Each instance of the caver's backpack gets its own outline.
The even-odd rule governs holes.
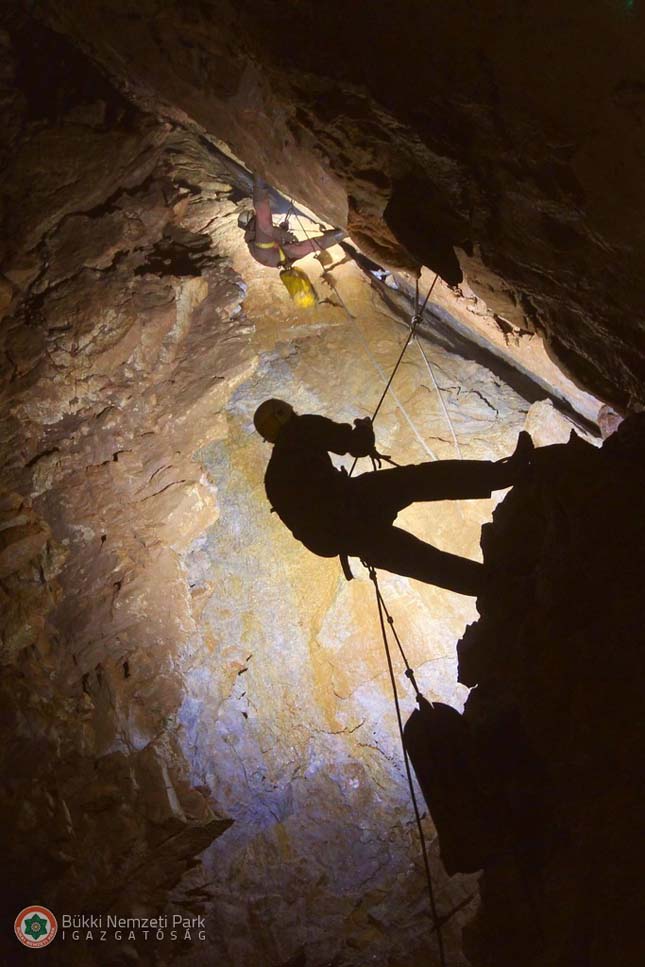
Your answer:
[[[495,853],[499,845],[497,830],[498,823],[490,796],[484,785],[481,765],[478,761],[468,725],[460,714],[450,706],[439,703],[430,704],[424,697],[418,695],[419,707],[412,713],[404,729],[405,746],[438,834],[442,862],[448,874],[474,872],[482,868]]]
[[[294,303],[300,308],[311,308],[317,304],[317,299],[314,287],[304,271],[300,269],[291,267],[281,270],[280,277]]]

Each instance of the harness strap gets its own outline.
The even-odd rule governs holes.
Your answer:
[[[258,248],[266,250],[277,248],[279,253],[279,259],[281,263],[288,261],[285,253],[277,241],[274,241],[263,243],[255,241],[254,243]]]
[[[349,562],[348,555],[342,551],[339,555],[340,561],[344,575],[344,576],[347,581],[351,581],[353,578],[353,574]]]

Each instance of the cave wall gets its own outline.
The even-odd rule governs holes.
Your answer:
[[[468,700],[464,717],[478,753],[485,785],[497,800],[498,821],[488,827],[488,856],[480,883],[482,906],[468,933],[466,948],[472,963],[502,967],[521,964],[583,965],[587,967],[643,961],[645,944],[639,917],[643,852],[638,815],[643,796],[639,683],[644,636],[641,614],[644,462],[642,456],[645,427],[641,414],[625,421],[600,449],[587,446],[578,438],[537,452],[531,476],[510,492],[484,530],[482,543],[486,565],[506,577],[478,601],[482,618],[469,628],[459,646],[460,681],[477,687]]]
[[[427,933],[422,873],[410,818],[407,788],[401,768],[396,725],[370,584],[357,561],[355,582],[345,583],[336,560],[315,559],[296,543],[268,508],[261,481],[267,451],[252,429],[252,412],[262,399],[279,392],[301,411],[323,412],[348,420],[374,406],[382,385],[357,331],[358,327],[384,368],[396,358],[402,336],[384,307],[373,303],[368,285],[352,265],[333,272],[355,323],[336,305],[323,305],[313,321],[281,303],[280,286],[242,252],[237,258],[248,286],[244,309],[256,320],[254,339],[259,365],[225,405],[230,434],[202,451],[201,457],[216,485],[222,513],[217,524],[196,541],[187,559],[193,589],[203,603],[204,643],[190,671],[182,713],[186,752],[200,781],[214,789],[235,825],[204,857],[222,946],[235,964],[286,963],[299,954],[305,963],[424,962],[435,949]],[[466,692],[456,686],[455,641],[475,611],[470,600],[383,574],[383,588],[427,694],[462,707]],[[485,370],[436,349],[431,355],[466,454],[503,453],[525,421],[528,406],[509,388],[495,388]],[[396,389],[428,446],[448,457],[455,452],[449,429],[419,353],[411,357]],[[476,555],[479,523],[491,504],[486,500],[473,506],[405,514],[405,523],[427,539]],[[445,940],[458,963],[461,926],[477,898],[472,878],[447,879],[438,862],[436,841],[429,827],[441,909],[449,916]],[[378,433],[382,446],[404,460],[428,458],[392,400],[387,401]],[[412,708],[412,696],[399,677],[406,710]]]
[[[421,878],[367,587],[345,588],[335,563],[311,562],[269,515],[261,489],[264,455],[249,420],[260,396],[288,385],[300,406],[336,410],[341,395],[346,419],[372,406],[379,385],[368,356],[352,375],[359,336],[333,299],[309,322],[291,307],[278,281],[242,252],[231,190],[199,139],[130,105],[54,35],[18,21],[4,38],[9,66],[4,89],[13,110],[3,213],[12,235],[4,255],[1,584],[2,604],[3,785],[0,806],[6,831],[7,907],[33,903],[35,888],[52,908],[153,915],[165,910],[208,914],[210,950],[223,948],[236,963],[281,963],[304,955],[319,963],[342,951],[356,964],[367,954],[401,963],[427,954],[429,943]],[[464,702],[456,681],[454,643],[473,607],[440,599],[441,618],[428,617],[428,604],[415,603],[407,582],[394,582],[423,680],[447,701]],[[460,431],[482,453],[508,449],[527,406],[512,390],[497,393],[506,418],[496,427],[484,392],[494,391],[481,367],[473,366],[468,405],[459,407]],[[345,296],[366,329],[383,366],[398,352],[399,330],[355,265],[343,268]],[[419,360],[399,386],[435,448],[452,453],[443,414]],[[63,963],[204,956],[200,951],[120,943],[98,955],[90,944],[51,947],[51,958]],[[458,961],[462,915],[477,900],[472,882],[448,880],[438,867],[451,947]],[[426,529],[475,552],[478,509],[466,522],[460,516],[426,523]],[[403,453],[421,456],[400,413],[386,407],[382,437]],[[447,396],[460,396],[468,364],[441,353]],[[24,71],[34,57],[49,68],[48,97],[26,85]],[[203,851],[224,832],[230,839],[226,851]],[[344,359],[336,381],[329,380],[329,359]],[[266,552],[271,546],[281,562],[278,582]],[[17,956],[15,938],[2,935],[9,959]],[[262,609],[273,601],[273,615],[262,623]],[[280,895],[274,868],[283,868]]]
[[[2,39],[6,51],[3,208],[3,448],[0,558],[3,683],[3,826],[14,831],[6,859],[11,906],[34,902],[34,882],[53,908],[79,905],[150,915],[162,909],[207,913],[210,946],[236,963],[379,963],[407,967],[434,957],[395,730],[368,582],[343,583],[336,563],[309,558],[268,512],[261,487],[265,452],[251,428],[253,408],[265,395],[288,392],[299,409],[316,409],[347,420],[371,410],[381,390],[370,354],[386,371],[399,352],[397,319],[352,263],[335,272],[351,321],[313,263],[309,267],[324,302],[312,319],[292,308],[276,277],[252,262],[241,245],[231,187],[190,118],[134,79],[126,98],[78,50],[24,14],[14,14]],[[432,341],[427,348],[465,457],[504,457],[525,425],[540,443],[564,442],[572,427],[545,402],[533,406],[483,366]],[[387,576],[383,584],[426,693],[461,708],[467,692],[456,680],[455,642],[476,611],[469,600]],[[396,389],[433,456],[453,457],[456,449],[429,374],[419,355],[404,365]],[[478,555],[479,524],[493,509],[488,500],[434,514],[410,510],[404,521],[421,536],[468,556]],[[464,963],[459,934],[478,900],[473,878],[444,876],[431,822],[425,817],[449,949],[455,963]],[[304,196],[331,218],[343,213],[346,195],[324,161],[318,168],[306,143],[298,170]],[[394,402],[388,399],[379,426],[379,443],[403,462],[430,457]],[[202,950],[121,947],[109,955],[127,960],[177,956],[199,964]],[[227,130],[230,90],[207,83],[222,116],[207,130]],[[174,79],[173,4],[154,8],[169,19],[166,69]],[[212,69],[237,52],[224,35]],[[140,55],[146,50],[138,15],[129,25]],[[368,248],[382,228],[368,217],[364,236]],[[402,261],[391,236],[375,250]],[[98,18],[104,30],[123,25],[114,12]],[[91,947],[73,951],[79,962],[96,962]],[[184,8],[194,31],[200,22],[198,9]],[[120,65],[130,73],[136,66],[135,50]],[[92,6],[77,10],[79,18],[101,14]],[[256,157],[268,172],[273,151]],[[189,72],[185,90],[200,103]],[[52,952],[69,964],[69,949]]]
[[[126,92],[153,111],[191,124],[224,142],[250,166],[336,224],[347,224],[355,240],[382,263],[409,266],[425,263],[453,285],[465,279],[493,311],[517,328],[540,329],[562,365],[599,397],[637,408],[641,406],[644,369],[641,312],[643,301],[643,110],[642,8],[628,3],[523,6],[491,0],[481,3],[344,5],[338,18],[312,1],[278,4],[265,0],[244,4],[189,2],[47,2],[38,5],[38,15],[90,53]]]
[[[3,261],[1,543],[2,627],[3,782],[0,803],[5,839],[5,898],[11,910],[33,902],[35,889],[57,910],[82,906],[114,911],[168,904],[168,895],[206,846],[230,825],[208,789],[196,789],[173,726],[183,691],[177,653],[197,632],[180,555],[218,515],[216,496],[190,455],[203,440],[217,435],[220,403],[249,368],[248,325],[240,308],[243,283],[206,237],[179,225],[189,191],[181,186],[183,169],[196,162],[173,131],[130,106],[84,61],[48,33],[20,23],[4,37],[4,93],[13,121],[6,129],[3,217],[8,232]],[[203,187],[211,220],[234,209],[216,179]],[[49,68],[47,98],[30,85],[45,83],[24,70],[34,51]],[[185,898],[185,909],[199,909],[199,896]],[[2,934],[12,959],[16,940]],[[70,954],[52,949],[63,963]]]

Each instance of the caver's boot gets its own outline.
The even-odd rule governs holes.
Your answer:
[[[535,448],[531,437],[528,431],[523,430],[519,434],[515,449],[512,455],[502,461],[511,472],[517,482],[523,478],[530,467]]]

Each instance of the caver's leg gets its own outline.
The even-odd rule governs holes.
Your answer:
[[[374,567],[467,595],[477,596],[482,592],[484,583],[484,568],[482,564],[462,557],[441,551],[400,528],[391,527],[378,530],[361,538],[359,545],[349,549],[350,555],[359,557]]]
[[[509,463],[466,460],[445,460],[370,472],[357,476],[351,483],[353,501],[357,507],[388,508],[395,515],[413,502],[465,499],[488,497],[493,491],[510,487],[515,481],[518,471]]]

